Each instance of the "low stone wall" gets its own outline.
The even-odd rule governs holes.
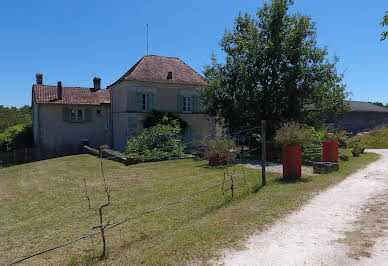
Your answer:
[[[103,148],[102,150],[101,148],[102,156],[103,158],[115,161],[122,163],[126,165],[130,165],[139,163],[143,162],[136,158],[132,157],[128,157],[127,155],[117,151],[105,148]],[[99,157],[100,155],[100,151],[96,149],[90,147],[84,144],[81,148],[82,153],[88,154]],[[190,154],[188,154],[181,157],[173,158],[168,159],[170,160],[194,158],[196,157]]]

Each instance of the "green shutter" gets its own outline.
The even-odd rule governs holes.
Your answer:
[[[85,112],[85,120],[86,122],[90,122],[92,119],[92,111],[90,109],[86,109]]]
[[[193,98],[193,113],[199,113],[199,97],[196,95],[194,95]]]
[[[177,111],[178,113],[182,113],[183,111],[183,97],[182,95],[178,95],[177,98]]]
[[[147,102],[148,106],[148,111],[150,111],[154,109],[154,97],[152,93],[149,93],[148,96],[148,104]]]
[[[63,121],[68,122],[70,119],[70,111],[67,107],[63,107],[62,111],[62,115]]]
[[[136,110],[137,112],[141,112],[142,110],[142,93],[140,92],[136,92]]]

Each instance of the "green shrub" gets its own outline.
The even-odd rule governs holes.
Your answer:
[[[362,144],[359,142],[358,142],[354,144],[352,149],[352,153],[354,157],[358,157],[362,152],[363,154],[363,144]]]
[[[228,159],[233,160],[235,159],[239,151],[239,149],[234,140],[229,138],[216,138],[214,139],[208,139],[203,141],[204,151],[205,149],[204,154],[206,158],[209,158],[218,154],[223,154],[228,155]]]
[[[322,140],[323,141],[334,141],[338,142],[340,147],[342,148],[346,148],[347,134],[348,133],[344,130],[340,131],[336,131],[333,133],[329,132],[328,128],[321,130],[320,133]]]
[[[32,125],[30,124],[20,124],[8,128],[3,131],[0,135],[0,150],[3,151],[9,151],[22,148],[28,147],[32,147],[33,145],[33,134]]]
[[[167,124],[159,124],[155,126],[148,128],[144,129],[139,135],[131,138],[127,141],[126,145],[126,149],[125,153],[130,157],[135,158],[140,161],[152,161],[163,160],[168,159],[174,157],[179,157],[183,155],[184,146],[182,145],[179,133],[180,133],[181,129],[177,121],[173,120]]]
[[[277,130],[275,135],[275,139],[278,143],[282,145],[293,146],[307,146],[315,142],[319,141],[319,135],[317,131],[312,127],[306,125],[302,125],[296,122],[290,122],[283,124],[283,126]]]
[[[322,144],[320,143],[318,144],[313,144],[303,147],[302,152],[302,163],[306,165],[311,165],[315,162],[319,162],[322,161]]]

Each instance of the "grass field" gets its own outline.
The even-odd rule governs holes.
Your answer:
[[[386,127],[387,128],[382,128],[376,129],[371,132],[361,136],[357,136],[350,138],[347,142],[348,147],[353,147],[354,143],[358,141],[362,143],[367,145],[367,148],[376,149],[388,149],[388,128]]]
[[[222,196],[221,188],[216,188],[182,203],[156,213],[138,218],[106,232],[108,255],[104,261],[98,260],[101,250],[101,241],[99,236],[80,241],[74,244],[31,259],[26,264],[74,265],[79,264],[121,264],[132,265],[145,264],[180,265],[190,262],[201,264],[217,255],[219,250],[232,247],[237,249],[246,237],[258,230],[263,230],[276,220],[296,210],[318,192],[342,180],[346,176],[378,158],[376,154],[367,153],[357,158],[350,157],[350,161],[340,163],[341,171],[332,174],[310,177],[303,177],[299,182],[284,183],[278,174],[268,174],[267,186],[263,189],[256,184],[261,174],[258,170],[246,169],[248,183],[243,187],[242,178],[238,178],[235,199],[231,199],[230,192]],[[4,264],[91,232],[91,227],[98,225],[98,217],[96,213],[88,210],[84,192],[83,177],[87,180],[92,207],[104,202],[103,185],[101,179],[98,159],[89,155],[77,155],[21,165],[0,169],[0,263]],[[186,195],[222,181],[224,168],[209,168],[206,161],[182,160],[150,163],[126,166],[116,162],[104,160],[105,171],[111,192],[112,205],[106,209],[105,219],[116,222],[143,211],[155,208],[162,204],[181,198]],[[241,167],[236,167],[236,174],[242,177]]]

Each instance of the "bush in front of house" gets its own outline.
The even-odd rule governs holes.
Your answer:
[[[182,131],[184,131],[188,126],[187,122],[175,115],[169,112],[163,112],[155,110],[152,110],[149,116],[144,120],[143,124],[144,128],[149,128],[160,124],[167,125],[171,123],[171,121],[177,121]]]
[[[144,129],[138,136],[135,136],[127,140],[125,153],[131,158],[141,161],[156,161],[170,159],[168,158],[180,157],[184,155],[184,146],[181,141],[180,135],[181,129],[179,126],[179,122],[175,120],[171,120],[169,123],[163,124],[158,124],[152,127]]]
[[[20,124],[13,126],[6,129],[0,134],[0,151],[6,151],[4,152],[11,151],[17,149],[29,147],[33,147],[33,132],[32,125],[30,124]]]

